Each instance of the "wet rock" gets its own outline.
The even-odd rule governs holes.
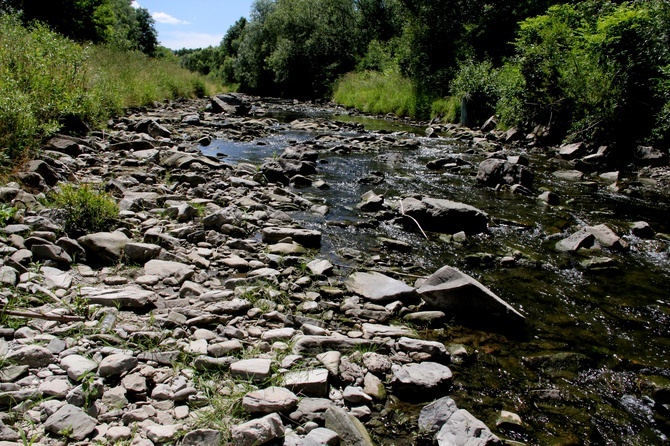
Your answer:
[[[250,413],[255,414],[266,414],[276,412],[284,412],[293,410],[297,407],[299,399],[295,394],[286,388],[278,387],[269,387],[267,388],[247,393],[242,400],[242,407]]]
[[[655,237],[656,233],[647,222],[643,221],[639,221],[631,224],[631,230],[634,235],[641,238],[647,239],[651,239]]]
[[[599,225],[586,227],[586,230],[593,235],[601,246],[615,250],[623,251],[628,249],[628,243],[622,239],[604,223]]]
[[[477,181],[491,187],[499,185],[512,185],[519,184],[531,190],[535,174],[529,168],[521,164],[517,164],[504,160],[491,158],[481,162],[478,168]]]
[[[419,415],[418,424],[420,430],[427,432],[431,434],[437,433],[448,420],[458,409],[457,405],[451,397],[443,397],[432,402],[422,408]]]
[[[560,205],[560,197],[556,194],[550,191],[546,191],[544,192],[538,196],[538,199],[548,204],[553,205],[555,206]]]
[[[488,215],[473,206],[444,199],[438,199],[426,197],[420,199],[412,198],[405,198],[401,204],[401,212],[406,218],[405,223],[407,227],[416,227],[417,223],[424,230],[451,234],[463,231],[469,234],[475,234],[487,231]],[[414,221],[407,217],[411,217]]]
[[[461,319],[481,323],[485,321],[492,321],[512,328],[525,321],[525,317],[483,285],[471,277],[450,266],[444,266],[431,275],[421,286],[417,291],[420,296],[429,308],[441,311]]]
[[[559,152],[559,156],[564,159],[568,160],[572,160],[586,155],[586,145],[582,142],[577,143],[567,144],[560,147]]]
[[[373,302],[381,303],[399,300],[410,299],[416,296],[415,289],[401,281],[397,280],[376,272],[367,273],[357,272],[348,277],[344,284],[350,292],[355,293]]]
[[[84,440],[87,436],[93,432],[97,424],[96,420],[88,415],[81,409],[70,404],[66,404],[47,419],[44,424],[45,431],[60,435],[64,435],[77,441]]]
[[[441,393],[444,394],[448,389],[451,384],[452,376],[452,372],[448,367],[438,363],[428,362],[407,364],[402,366],[394,365],[392,369],[393,373],[391,384],[394,390],[399,396],[415,401],[430,399]]]
[[[374,212],[378,211],[382,209],[384,204],[384,197],[376,194],[374,191],[368,191],[361,197],[361,202],[357,204],[357,208],[365,212]]]
[[[653,147],[647,146],[638,146],[634,152],[634,156],[635,164],[639,166],[666,166],[668,163],[668,154],[660,150]]]
[[[464,409],[459,409],[449,417],[447,421],[437,434],[436,438],[438,446],[465,445],[479,445],[483,446],[503,444],[488,428],[484,423],[477,419]]]
[[[585,228],[583,228],[568,237],[557,242],[555,246],[556,250],[562,252],[576,252],[581,249],[589,249],[598,247],[595,236]]]
[[[584,180],[584,173],[580,171],[576,170],[559,170],[561,171],[556,171],[551,174],[560,179],[570,181],[574,181],[576,182]]]
[[[369,434],[361,422],[341,408],[332,406],[325,413],[325,427],[337,433],[341,440],[341,444],[353,446],[371,446],[374,444],[371,439]]]
[[[265,444],[275,439],[280,438],[284,435],[285,428],[279,415],[274,413],[259,419],[255,419],[239,425],[232,428],[231,433],[235,445],[242,446],[251,446]]]

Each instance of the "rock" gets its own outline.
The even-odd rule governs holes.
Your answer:
[[[432,362],[424,362],[407,364],[402,366],[394,365],[392,369],[393,373],[391,384],[398,394],[411,400],[417,401],[434,398],[435,396],[446,392],[451,383],[452,377],[451,371],[448,367],[438,363]]]
[[[333,350],[341,352],[364,349],[376,350],[382,352],[388,350],[388,346],[379,341],[374,341],[363,339],[357,339],[338,336],[302,336],[296,340],[293,349],[294,354],[309,355],[327,352]]]
[[[292,410],[297,407],[299,399],[295,394],[286,388],[278,387],[269,387],[267,388],[247,393],[242,400],[242,405],[244,409],[253,414],[266,414],[276,412],[284,412]]]
[[[383,383],[380,378],[375,375],[371,373],[365,373],[363,385],[364,385],[363,390],[366,394],[379,401],[385,400],[387,395],[386,389]]]
[[[356,386],[346,386],[343,392],[343,397],[346,402],[353,404],[367,404],[372,402],[372,397],[365,393],[362,387]]]
[[[60,367],[67,371],[68,377],[74,381],[78,381],[87,375],[94,372],[98,369],[98,363],[80,355],[73,355],[67,356],[60,360]]]
[[[257,381],[262,381],[270,377],[272,360],[260,358],[254,358],[252,359],[246,359],[235,362],[230,365],[230,371],[232,376]]]
[[[102,360],[99,365],[98,374],[102,377],[118,376],[135,368],[138,363],[138,358],[124,354],[111,354]]]
[[[552,172],[552,175],[560,179],[571,181],[582,181],[584,177],[584,173],[580,171],[576,170],[563,170],[559,171]]]
[[[321,232],[314,230],[284,227],[268,227],[261,230],[263,242],[268,243],[276,243],[288,238],[306,247],[315,248],[319,247],[321,244]]]
[[[289,372],[284,375],[283,382],[284,386],[295,393],[313,397],[324,397],[328,395],[328,371],[325,369],[314,369],[310,370],[304,370]]]
[[[155,443],[162,443],[173,442],[177,437],[180,429],[183,426],[174,424],[168,424],[164,425],[152,425],[145,427],[145,432],[148,439]]]
[[[392,326],[377,324],[373,324],[367,323],[362,325],[363,334],[372,338],[377,336],[382,337],[389,337],[393,338],[400,337],[415,337],[416,335],[409,327],[403,326]]]
[[[127,262],[134,264],[143,264],[157,257],[160,253],[162,249],[159,245],[145,243],[129,242],[125,246],[125,254]]]
[[[304,446],[336,446],[340,445],[340,440],[339,436],[335,431],[325,428],[321,427],[317,427],[309,432],[304,439]]]
[[[411,198],[405,198],[401,204],[401,211],[405,217],[405,226],[416,228],[417,224],[424,230],[451,234],[463,231],[470,235],[487,231],[488,219],[487,214],[472,206],[465,204],[448,200],[423,197],[421,199]]]
[[[580,143],[575,143],[563,145],[559,150],[559,156],[564,159],[568,160],[572,160],[586,155],[586,145],[582,142],[578,142]]]
[[[550,191],[546,191],[539,195],[538,198],[539,200],[543,201],[548,204],[553,205],[555,206],[560,205],[560,197],[556,194]]]
[[[314,259],[306,265],[308,269],[313,273],[311,274],[320,275],[324,275],[328,276],[332,275],[334,267],[332,263],[327,260]]]
[[[319,360],[332,376],[339,376],[339,367],[341,362],[342,354],[338,351],[329,351],[316,355],[316,358]]]
[[[115,264],[119,262],[125,252],[125,246],[129,240],[127,236],[121,232],[102,232],[100,233],[88,234],[77,239],[77,242],[84,247],[87,253],[87,259],[95,265],[100,265],[102,266]]]
[[[635,149],[634,154],[635,164],[639,166],[652,166],[656,167],[665,166],[668,164],[668,155],[667,153],[652,147],[648,146],[640,146]]]
[[[45,367],[55,362],[54,356],[47,348],[37,345],[27,345],[29,346],[22,347],[17,350],[11,351],[7,357],[10,362],[19,365],[26,365],[33,368]]]
[[[145,274],[159,277],[161,280],[169,277],[174,278],[180,286],[185,281],[191,279],[194,274],[193,267],[179,262],[159,260],[154,259],[147,262],[144,266],[144,270]]]
[[[237,116],[247,116],[252,108],[248,103],[248,102],[238,95],[233,93],[229,93],[227,94],[220,94],[211,98],[211,108],[214,113],[225,113]]]
[[[90,304],[97,304],[109,307],[143,308],[151,304],[157,297],[155,293],[151,291],[143,289],[134,285],[121,288],[99,288],[85,287],[80,290],[81,294],[88,299]]]
[[[494,187],[498,185],[512,185],[519,184],[531,190],[535,174],[529,168],[523,165],[514,163],[504,160],[494,158],[490,158],[480,163],[476,179],[487,186]]]
[[[583,228],[568,237],[557,242],[555,246],[556,250],[562,252],[569,252],[574,253],[581,249],[589,249],[597,247],[595,236],[585,228]]]
[[[44,429],[48,432],[68,437],[77,441],[83,440],[95,430],[97,424],[96,420],[88,415],[81,409],[70,404],[65,404],[56,412],[49,417],[44,423]]]
[[[340,438],[342,445],[353,446],[372,446],[374,445],[369,434],[361,422],[341,408],[332,406],[325,411],[325,427],[337,433]]]
[[[431,275],[421,286],[417,291],[429,308],[442,311],[451,316],[477,323],[494,322],[513,328],[524,322],[526,318],[487,288],[473,278],[450,266],[444,266]]]
[[[639,221],[631,224],[631,230],[634,235],[640,238],[651,239],[655,237],[655,232],[647,222],[643,221]]]
[[[188,432],[183,438],[181,442],[182,446],[206,446],[219,445],[221,442],[221,432],[217,430],[209,429],[199,429],[192,431]]]
[[[586,230],[593,235],[600,245],[613,250],[623,251],[628,249],[628,243],[620,238],[620,237],[605,224],[602,224],[594,226],[587,226]]]
[[[408,353],[420,353],[432,361],[447,362],[449,361],[449,354],[444,344],[436,341],[430,341],[410,338],[408,337],[401,337],[396,343],[396,349]]]
[[[280,438],[284,435],[285,428],[278,414],[274,413],[259,419],[255,419],[239,425],[232,428],[231,433],[235,446],[252,446],[265,444],[275,439]]]
[[[419,415],[418,425],[420,430],[433,434],[437,433],[448,420],[458,409],[457,405],[451,397],[442,397],[423,407]]]
[[[376,194],[374,191],[369,191],[364,193],[361,199],[361,202],[357,204],[357,208],[365,212],[374,212],[378,211],[382,209],[384,204],[384,197]]]
[[[348,277],[345,282],[345,285],[349,291],[377,303],[389,302],[397,300],[410,299],[417,296],[415,289],[401,281],[391,278],[380,273],[374,272],[370,273],[356,272]]]
[[[12,267],[6,266],[2,266],[0,269],[0,284],[7,286],[13,287],[18,283],[19,275],[18,271]]]
[[[465,445],[472,446],[485,446],[503,444],[488,428],[484,423],[477,419],[464,409],[459,409],[450,417],[437,434],[436,439],[439,446]]]

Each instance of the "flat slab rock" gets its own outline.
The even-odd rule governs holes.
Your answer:
[[[512,325],[525,322],[525,317],[511,306],[475,279],[450,266],[444,266],[431,275],[421,286],[417,291],[429,308],[445,312],[449,316],[470,320],[475,318],[475,322],[495,321],[499,323]]]
[[[267,414],[275,412],[282,412],[292,410],[297,407],[299,399],[292,391],[282,387],[270,387],[247,393],[243,398],[242,405],[249,413],[256,413]]]
[[[150,304],[157,299],[157,295],[153,291],[146,290],[137,286],[132,285],[127,287],[119,289],[113,288],[102,288],[86,287],[81,289],[81,294],[88,299],[90,304],[96,304],[111,307],[118,307],[116,306],[135,308],[142,308]]]
[[[356,272],[349,276],[345,281],[345,285],[350,292],[357,294],[373,302],[389,302],[411,298],[416,296],[416,290],[402,281],[394,279],[383,274],[375,272],[368,273],[362,272]]]

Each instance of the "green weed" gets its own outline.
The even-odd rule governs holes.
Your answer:
[[[77,186],[69,184],[63,184],[58,192],[51,195],[51,205],[64,210],[63,224],[65,232],[71,235],[79,235],[90,232],[98,232],[110,229],[118,216],[119,209],[112,197],[105,193],[97,190],[92,186],[86,184]]]

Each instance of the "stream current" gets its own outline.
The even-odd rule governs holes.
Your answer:
[[[415,275],[427,275],[444,265],[455,266],[474,277],[528,317],[524,332],[513,334],[490,333],[449,323],[436,329],[420,331],[425,337],[449,344],[464,344],[469,354],[464,362],[450,365],[455,377],[450,396],[503,437],[531,444],[664,444],[670,431],[670,362],[670,257],[665,233],[670,231],[670,194],[652,181],[632,175],[618,183],[627,185],[620,191],[608,187],[614,183],[595,174],[580,181],[563,180],[552,173],[567,167],[545,152],[525,153],[535,174],[534,193],[547,189],[559,195],[562,204],[553,207],[535,198],[479,186],[475,179],[478,165],[486,156],[469,144],[452,138],[424,138],[424,127],[409,127],[381,119],[329,115],[332,120],[361,122],[368,133],[406,133],[420,141],[418,150],[395,150],[399,157],[392,163],[380,161],[377,153],[336,154],[320,151],[316,178],[324,180],[331,189],[302,188],[293,190],[316,204],[326,204],[330,212],[325,216],[296,211],[291,215],[304,226],[324,233],[320,256],[345,267],[350,261],[342,248],[352,248],[370,256],[379,255],[378,263]],[[356,209],[356,205],[368,189],[384,195],[386,203],[396,206],[401,198],[417,194],[457,201],[483,209],[491,218],[489,233],[470,237],[459,244],[440,234],[429,234],[429,241],[420,234],[377,219]],[[292,144],[313,139],[321,133],[293,131],[279,124],[275,134],[250,142],[217,140],[201,150],[207,155],[223,156],[231,164],[247,162],[259,165]],[[556,252],[555,243],[583,226],[605,223],[631,245],[627,252],[604,251],[579,255]],[[398,439],[411,436],[411,424],[403,428],[404,413],[415,416],[419,408],[399,403],[388,411],[388,444],[412,444]],[[658,233],[655,239],[641,239],[631,235],[630,224],[644,219]],[[451,170],[427,170],[427,161],[458,156],[463,165]],[[495,428],[501,409],[519,414],[525,426]],[[390,252],[379,246],[378,237],[400,240],[412,246],[411,253]],[[384,181],[374,186],[358,182],[373,172],[382,172]],[[602,256],[610,259],[604,268],[585,267],[582,263]],[[270,110],[268,115],[286,122],[298,116]],[[516,258],[509,267],[501,265],[501,258]]]

